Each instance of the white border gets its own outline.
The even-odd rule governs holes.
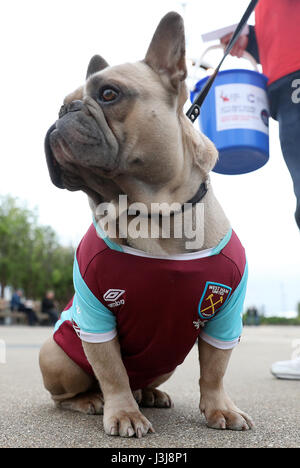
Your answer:
[[[216,348],[225,350],[234,348],[239,342],[240,341],[240,337],[234,340],[230,341],[222,341],[214,338],[208,335],[202,330],[200,331],[199,337],[209,344]]]
[[[106,333],[91,333],[80,330],[78,331],[79,335],[79,337],[82,341],[92,343],[99,343],[111,341],[117,334],[117,330],[115,329],[111,331]]]
[[[187,253],[185,253],[174,255],[153,255],[137,249],[127,246],[123,246],[122,244],[122,249],[124,253],[126,253],[142,257],[143,257],[166,260],[190,260],[208,257],[212,255],[214,248],[207,249],[205,250]]]

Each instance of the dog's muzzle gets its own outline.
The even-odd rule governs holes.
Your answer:
[[[50,143],[50,136],[52,133],[56,128],[56,123],[49,128],[49,129],[46,135],[45,140],[44,146],[45,150],[47,164],[51,180],[53,184],[57,187],[61,189],[64,189],[65,187],[63,183],[62,176],[62,171],[60,166],[56,160],[52,151]]]
[[[56,128],[56,122],[49,129],[46,135],[45,140],[45,151],[47,164],[51,180],[53,184],[57,187],[61,189],[65,188],[62,178],[62,172],[61,168],[59,164],[55,158],[50,144],[50,138],[51,134]],[[74,100],[70,104],[62,106],[59,112],[59,119],[69,112],[76,112],[82,110],[83,106],[83,102],[79,100]]]

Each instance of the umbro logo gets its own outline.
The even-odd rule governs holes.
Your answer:
[[[124,298],[120,299],[121,297],[125,292],[125,290],[117,289],[110,289],[103,295],[103,299],[107,302],[111,302],[107,305],[110,307],[117,307],[117,306],[125,304],[125,300],[123,299]]]
[[[104,300],[107,301],[113,301],[117,300],[124,294],[125,290],[117,289],[109,289],[103,296]]]

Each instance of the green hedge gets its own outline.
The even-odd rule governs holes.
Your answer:
[[[275,317],[277,316],[273,317],[260,317],[260,324],[265,325],[296,325],[300,326],[300,319],[299,317],[295,318]]]

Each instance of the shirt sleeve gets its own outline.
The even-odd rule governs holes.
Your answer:
[[[246,292],[248,275],[248,265],[246,264],[243,276],[238,286],[225,306],[218,313],[218,314],[205,324],[204,328],[200,331],[200,338],[215,347],[221,349],[233,349],[239,342],[242,331],[243,325],[242,321],[244,301]]]
[[[82,277],[77,260],[75,255],[73,274],[73,278],[75,293],[72,310],[73,310],[72,317],[77,326],[77,333],[82,340],[87,342],[98,343],[112,340],[117,335],[116,324],[116,320],[114,314],[106,307],[98,299],[89,288]]]

